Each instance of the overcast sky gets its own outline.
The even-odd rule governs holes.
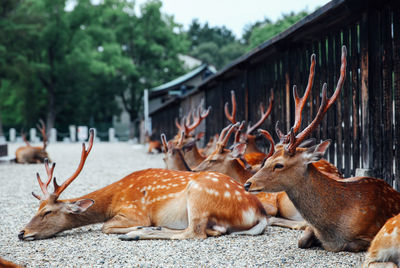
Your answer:
[[[241,37],[245,25],[251,23],[261,20],[266,17],[274,21],[281,17],[281,13],[288,13],[292,11],[297,12],[306,8],[309,11],[314,11],[316,7],[321,7],[330,1],[326,0],[239,0],[162,0],[163,4],[163,12],[174,16],[176,22],[183,24],[186,30],[193,19],[196,18],[202,23],[208,22],[210,26],[221,26],[225,25],[228,29],[232,30],[237,37]],[[146,0],[137,0],[136,2],[139,6]]]

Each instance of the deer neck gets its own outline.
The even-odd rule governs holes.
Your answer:
[[[235,179],[242,184],[244,184],[248,179],[254,175],[251,171],[245,169],[242,164],[239,163],[238,160],[233,161],[233,162],[232,166],[228,168],[226,175],[227,175]]]
[[[202,156],[198,150],[197,146],[195,144],[192,149],[185,153],[185,158],[187,163],[189,167],[195,167],[203,161],[206,158]]]
[[[85,211],[79,214],[68,214],[70,224],[67,229],[70,229],[91,224],[93,224],[107,221],[114,216],[112,208],[112,199],[114,194],[111,188],[113,184],[110,185],[78,198],[63,200],[65,202],[74,202],[83,199],[90,199],[94,200],[94,204]]]
[[[261,152],[257,147],[255,143],[255,139],[254,141],[253,139],[248,142],[246,147],[245,154],[252,153],[261,153]]]
[[[189,167],[184,158],[183,154],[181,150],[177,150],[176,149],[175,154],[171,160],[170,159],[171,165],[168,165],[168,169],[182,171],[192,171],[190,167]]]
[[[345,207],[346,200],[342,200],[344,196],[341,193],[341,189],[338,182],[329,178],[318,170],[315,166],[309,163],[307,170],[303,175],[295,174],[298,178],[296,183],[292,185],[285,190],[288,196],[305,220],[314,226],[322,228],[325,226],[330,225],[331,222],[337,220],[331,215],[340,215],[334,211],[340,211],[344,205]]]

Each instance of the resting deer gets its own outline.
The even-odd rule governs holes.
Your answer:
[[[162,150],[162,149],[160,141],[152,139],[154,138],[148,134],[148,132],[147,131],[145,135],[146,143],[148,143],[148,149],[147,153],[149,154],[153,153],[153,150],[156,150],[159,154]]]
[[[398,215],[388,220],[373,239],[367,254],[366,259],[363,265],[363,268],[372,267],[400,267],[400,213]]]
[[[171,141],[167,142],[165,135],[161,134],[161,139],[163,143],[165,155],[164,159],[167,169],[199,172],[200,171],[216,171],[228,175],[243,185],[254,173],[247,168],[243,156],[247,144],[239,143],[234,144],[232,150],[226,149],[230,136],[238,124],[228,126],[222,130],[217,143],[217,147],[214,152],[203,161],[200,165],[193,169],[189,168],[184,159],[179,141],[176,147]],[[259,193],[256,195],[259,199],[267,212],[272,217],[268,220],[269,225],[273,225],[295,229],[301,229],[305,227],[304,220],[284,192],[278,193]],[[321,159],[319,168],[326,171],[329,170],[338,177],[340,174],[335,167],[325,160]],[[243,127],[243,122],[236,133],[235,138],[236,140],[238,131]],[[264,132],[260,134],[266,135]]]
[[[88,149],[83,145],[80,164],[74,174],[59,187],[54,177],[54,193],[49,193],[47,188],[53,178],[54,164],[51,168],[46,160],[45,165],[48,178],[47,182],[43,182],[37,174],[37,178],[44,196],[33,194],[40,202],[39,210],[18,236],[22,240],[32,240],[49,238],[62,231],[90,224],[105,222],[101,230],[107,234],[111,233],[126,234],[120,237],[124,240],[141,239],[175,239],[204,238],[229,233],[255,235],[262,234],[267,224],[266,213],[258,199],[244,190],[242,186],[227,176],[216,172],[201,172],[197,173],[166,170],[162,169],[148,169],[135,172],[112,184],[81,197],[65,200],[59,200],[60,195],[80,173],[92,148],[94,132],[91,128]]]
[[[339,80],[335,91],[331,98],[327,99],[327,85],[323,85],[321,105],[313,121],[303,131],[296,135],[293,127],[287,136],[287,143],[276,146],[273,155],[266,160],[263,167],[245,183],[245,189],[254,193],[261,191],[274,192],[285,191],[297,209],[309,225],[299,241],[299,248],[307,248],[320,243],[325,250],[332,251],[359,251],[366,250],[375,235],[387,220],[400,212],[400,193],[396,191],[383,180],[366,177],[359,177],[342,180],[334,180],[311,164],[321,159],[330,143],[329,139],[311,148],[299,148],[299,146],[321,121],[324,115],[337,99],[344,82],[346,67],[346,49],[343,45],[342,52],[342,61]],[[270,144],[274,149],[274,142]]]
[[[21,268],[24,266],[21,266],[6,260],[0,257],[0,267],[5,268]]]
[[[271,95],[269,101],[269,106],[265,112],[262,104],[260,104],[260,110],[261,116],[258,122],[252,126],[248,126],[246,133],[242,133],[239,137],[241,143],[245,143],[247,144],[245,153],[244,158],[248,164],[253,166],[262,163],[266,156],[266,154],[257,148],[256,142],[257,136],[252,134],[255,130],[261,126],[271,113],[274,100],[274,95],[272,90]],[[224,108],[226,118],[233,124],[237,124],[236,117],[237,105],[236,101],[235,92],[231,91],[232,110],[230,114],[229,112],[228,103],[225,104],[225,110]]]
[[[40,120],[40,126],[38,123],[37,128],[41,133],[43,138],[43,145],[42,147],[36,146],[37,147],[31,146],[31,145],[26,138],[25,134],[23,133],[22,132],[22,137],[26,145],[18,148],[15,153],[16,155],[16,160],[14,160],[18,163],[43,163],[45,158],[46,159],[50,159],[46,150],[48,139],[47,141],[46,129],[45,125],[43,121],[44,120]]]

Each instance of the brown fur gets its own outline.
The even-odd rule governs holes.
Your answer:
[[[21,268],[24,266],[21,266],[6,260],[0,257],[0,267],[5,268]]]
[[[400,266],[400,213],[398,215],[388,220],[373,239],[367,255],[366,260],[363,265],[364,268],[375,266],[380,263],[391,262],[396,264],[392,264],[393,267]],[[389,267],[390,263],[385,264]]]
[[[132,232],[127,236],[133,239],[139,236],[144,239],[158,238],[169,239],[204,238],[209,234],[220,234],[211,231],[214,226],[223,226],[229,232],[247,230],[252,228],[265,218],[266,214],[258,199],[245,191],[242,186],[225,175],[213,172],[200,172],[196,173],[158,169],[148,169],[137,171],[110,185],[81,197],[67,200],[48,199],[42,202],[37,213],[23,230],[20,238],[25,240],[42,239],[50,237],[59,232],[81,226],[101,222],[105,222],[102,229],[103,233],[125,233]],[[162,226],[162,230],[148,229],[142,230],[137,226]],[[85,208],[76,207],[76,202],[86,202],[94,203],[86,203]],[[254,211],[252,215],[246,218],[244,212],[249,210]],[[73,206],[69,210],[67,206]]]
[[[247,181],[250,185],[249,191],[261,191],[273,192],[286,191],[290,199],[306,221],[312,226],[308,234],[309,238],[299,240],[299,247],[310,246],[309,240],[315,237],[320,241],[325,249],[331,251],[357,251],[366,250],[373,238],[388,218],[400,213],[400,194],[382,180],[371,178],[342,179],[338,178],[334,180],[309,163],[318,160],[315,158],[322,157],[327,147],[326,141],[315,148],[306,149],[298,147],[294,155],[286,153],[283,148],[278,148],[273,156],[268,159],[263,168]],[[279,169],[277,164],[283,165]]]
[[[16,162],[19,163],[43,163],[45,158],[49,159],[49,157],[47,151],[41,147],[25,146],[24,146],[17,148],[17,149],[15,153],[16,155]]]

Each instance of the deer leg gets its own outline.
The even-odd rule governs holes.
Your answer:
[[[145,218],[146,217],[132,219],[127,217],[123,214],[118,214],[103,224],[102,231],[104,233],[109,234],[113,233],[118,234],[124,234],[133,230],[135,230],[140,226],[149,226],[151,225],[150,220]]]
[[[296,221],[282,218],[278,217],[270,217],[268,220],[268,225],[272,226],[276,226],[293,229],[296,230],[305,230],[307,226],[307,223],[304,221]]]
[[[208,214],[202,211],[207,211],[206,208],[199,207],[196,197],[189,193],[187,199],[188,223],[188,227],[183,230],[175,230],[163,227],[161,228],[144,228],[132,231],[126,234],[119,237],[122,240],[128,240],[151,239],[185,239],[198,238],[203,239],[207,237],[207,232]],[[211,234],[217,235],[219,233],[209,232]]]
[[[301,238],[299,239],[298,243],[298,247],[301,248],[309,248],[311,247],[320,245],[320,241],[318,239],[315,235],[313,228],[309,226],[307,226]]]

